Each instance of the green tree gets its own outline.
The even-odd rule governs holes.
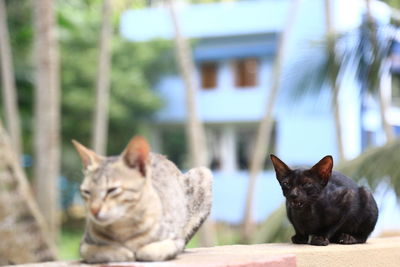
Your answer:
[[[7,20],[9,28],[10,42],[12,49],[12,55],[18,99],[17,107],[19,107],[21,128],[21,136],[24,141],[21,150],[28,154],[32,154],[33,149],[31,135],[32,131],[33,87],[33,76],[31,55],[33,31],[32,22],[32,14],[33,16],[31,2],[26,0],[19,1],[6,1],[7,11],[8,15]]]
[[[95,93],[94,88],[97,68],[98,42],[98,34],[101,23],[101,1],[83,2],[79,1],[63,1],[58,4],[61,26],[61,62],[62,70],[61,74],[63,90],[62,95],[62,106],[63,122],[62,126],[63,140],[62,173],[71,182],[78,184],[81,180],[80,165],[78,158],[70,143],[70,139],[76,139],[85,144],[90,144],[93,113],[93,108],[95,104]],[[124,40],[115,33],[110,43],[111,65],[110,82],[108,140],[107,154],[114,155],[120,152],[132,135],[140,133],[147,135],[147,125],[156,110],[161,107],[162,102],[151,88],[158,82],[161,73],[167,73],[175,69],[171,64],[173,57],[170,43],[163,41],[156,41],[149,43],[134,43]],[[113,20],[113,31],[117,32],[118,20]],[[64,193],[69,195],[68,190]]]
[[[57,26],[55,4],[54,0],[35,1],[34,8],[35,49],[34,54],[35,76],[35,85],[34,114],[35,118],[34,129],[34,156],[35,187],[36,199],[49,227],[49,234],[53,240],[57,240],[59,223],[59,194],[58,185],[60,170],[60,89],[59,66],[59,49],[57,37]]]
[[[96,101],[92,132],[92,146],[95,152],[104,155],[107,146],[108,126],[108,118],[110,82],[110,60],[111,56],[110,51],[110,44],[113,36],[111,20],[113,7],[112,1],[108,0],[103,0],[101,26],[101,31],[99,43],[98,64],[96,84]]]
[[[326,34],[326,46],[327,58],[329,66],[327,69],[327,79],[331,88],[332,94],[331,108],[334,116],[335,128],[335,132],[338,154],[339,161],[345,160],[344,146],[343,141],[342,135],[341,112],[339,102],[339,94],[341,85],[341,81],[339,77],[339,70],[340,68],[338,60],[338,56],[336,52],[337,48],[336,40],[337,36],[336,31],[334,27],[332,4],[332,0],[325,0],[325,4]]]
[[[0,202],[0,234],[2,238],[0,245],[0,265],[18,264],[41,261],[56,260],[55,244],[48,234],[48,228],[33,196],[28,182],[19,162],[15,149],[12,145],[10,140],[3,128],[0,122]]]
[[[4,112],[6,121],[7,128],[10,133],[11,138],[13,145],[19,155],[21,152],[21,131],[19,110],[17,104],[17,95],[15,85],[15,75],[10,44],[6,10],[5,1],[1,0],[0,3],[0,46],[1,72],[3,103],[5,110]]]
[[[171,47],[169,43],[161,41],[156,41],[150,44],[134,43],[123,40],[118,36],[114,36],[111,41],[111,65],[110,86],[111,84],[109,113],[110,121],[109,128],[109,137],[111,144],[108,145],[108,153],[118,153],[124,146],[129,137],[138,132],[145,133],[143,128],[152,115],[161,105],[161,101],[150,88],[158,81],[160,72],[168,72],[168,69],[174,69],[168,64],[172,58]],[[97,68],[98,40],[98,32],[101,18],[100,13],[96,13],[101,7],[101,1],[92,1],[92,3],[84,3],[77,1],[68,3],[64,2],[59,4],[60,15],[65,21],[61,39],[61,57],[63,94],[63,130],[65,144],[69,145],[69,140],[73,138],[77,139],[84,143],[89,143],[91,130],[91,123],[95,98],[94,86]],[[118,26],[114,23],[114,29]]]
[[[72,182],[77,183],[81,177],[79,161],[70,143],[70,139],[76,139],[86,144],[90,144],[93,109],[95,101],[95,93],[93,89],[95,84],[98,48],[98,34],[101,23],[101,0],[73,1],[57,1],[56,9],[59,46],[60,50],[61,102],[61,131],[62,137],[60,145],[62,149],[61,164],[61,175],[65,176]],[[111,39],[112,67],[110,77],[111,90],[110,94],[109,127],[109,135],[108,154],[114,154],[119,153],[131,136],[138,133],[147,135],[147,124],[156,110],[161,107],[162,102],[151,88],[157,83],[161,73],[174,72],[172,47],[169,42],[161,41],[156,41],[149,43],[133,43],[122,39],[117,34]],[[33,29],[32,24],[33,18],[32,5],[31,1],[25,0],[7,1],[8,21],[10,32],[10,41],[13,48],[13,54],[21,115],[25,155],[33,155],[33,141],[34,127],[32,115],[34,74],[33,69]],[[112,22],[113,30],[117,32],[119,13],[115,12]],[[32,175],[32,171],[29,166],[26,171]]]
[[[378,38],[378,26],[371,12],[371,0],[365,0],[366,6],[366,20],[364,24],[366,28],[365,34],[366,36],[364,39],[368,40],[369,45],[373,55],[371,62],[367,65],[367,82],[366,84],[369,91],[378,95],[382,127],[386,136],[387,143],[393,141],[395,138],[394,132],[392,126],[389,124],[387,116],[387,111],[389,104],[384,95],[385,90],[392,88],[385,88],[392,82],[386,82],[387,78],[390,78],[390,68],[388,65],[388,52],[390,45],[383,43]],[[366,55],[368,52],[364,52]],[[365,59],[365,56],[361,57]]]

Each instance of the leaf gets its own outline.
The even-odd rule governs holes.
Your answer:
[[[337,166],[337,170],[342,172],[353,179],[360,181],[367,181],[368,185],[375,189],[381,181],[387,181],[394,189],[398,198],[400,198],[400,152],[400,139],[384,145],[383,146],[371,148],[367,150],[362,154],[356,158],[352,160],[344,162]]]

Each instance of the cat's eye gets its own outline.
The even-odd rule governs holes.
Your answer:
[[[304,188],[311,188],[312,187],[312,183],[308,182],[302,185]]]
[[[82,190],[81,188],[81,195],[84,197],[89,197],[90,195],[91,194],[89,190]]]
[[[282,184],[285,188],[289,188],[289,183],[287,182],[283,182]]]
[[[112,187],[108,189],[107,190],[107,195],[113,196],[117,195],[122,192],[121,188],[117,187]]]

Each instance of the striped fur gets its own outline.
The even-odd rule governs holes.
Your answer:
[[[81,191],[86,204],[88,216],[86,230],[81,243],[80,252],[83,259],[91,263],[97,262],[140,261],[160,261],[174,258],[181,251],[209,214],[212,200],[212,173],[206,168],[202,167],[193,169],[184,174],[170,161],[162,155],[151,153],[145,140],[139,137],[134,137],[120,156],[103,158],[75,141],[73,142],[82,159],[85,177],[81,185]]]

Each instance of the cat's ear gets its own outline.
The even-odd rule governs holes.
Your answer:
[[[333,160],[332,156],[328,155],[323,158],[316,164],[310,169],[310,171],[317,175],[322,181],[323,185],[326,185],[331,177],[333,165]]]
[[[131,140],[125,149],[122,154],[122,158],[124,162],[128,167],[133,168],[137,168],[144,178],[146,176],[146,167],[148,163],[149,159],[150,148],[147,142],[144,138],[139,136],[134,136]]]
[[[103,158],[95,153],[95,152],[87,148],[75,140],[72,140],[72,142],[80,157],[84,168],[86,169],[87,168],[90,166],[94,166],[98,165]]]
[[[289,175],[292,171],[286,164],[277,157],[275,155],[271,154],[270,157],[274,167],[278,180],[279,180]]]

